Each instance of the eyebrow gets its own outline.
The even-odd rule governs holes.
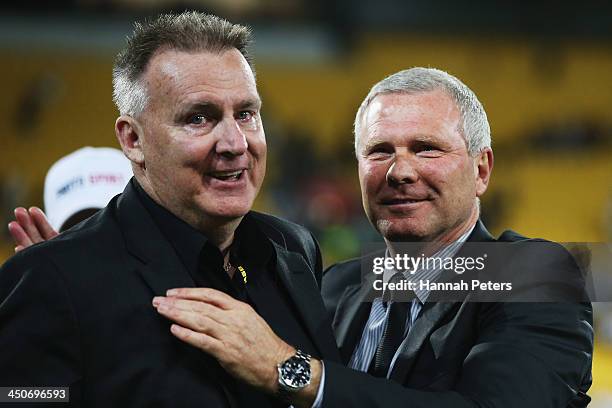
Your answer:
[[[221,112],[222,110],[221,106],[217,103],[210,101],[202,101],[198,102],[187,104],[179,109],[179,116],[187,114],[194,111],[206,111]],[[240,101],[234,105],[234,109],[237,110],[254,109],[259,110],[262,104],[261,100],[253,98],[254,99],[244,99]]]
[[[222,110],[218,104],[211,102],[204,101],[202,102],[189,103],[180,107],[176,113],[175,117],[177,121],[182,121],[186,115],[189,115],[195,112],[206,112],[210,114],[216,115],[220,114]]]
[[[366,152],[374,147],[387,144],[387,145],[391,143],[390,142],[385,140],[378,139],[374,138],[376,139],[371,139],[363,145],[363,150]]]
[[[438,145],[443,146],[448,145],[447,141],[428,134],[418,134],[412,138],[411,143],[429,143]],[[374,137],[364,144],[365,151],[372,148],[377,146],[389,144],[393,144],[393,142],[389,140],[382,139]]]
[[[180,108],[180,112],[190,112],[196,110],[202,110],[219,109],[219,108],[218,104],[211,102],[204,101],[204,102],[187,103],[181,107]]]
[[[257,98],[257,99],[252,98],[254,99],[246,99],[242,100],[236,104],[234,108],[237,110],[251,109],[255,109],[259,110],[261,108],[262,104],[261,99]]]

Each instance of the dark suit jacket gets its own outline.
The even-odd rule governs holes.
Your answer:
[[[323,407],[351,406],[376,407],[498,407],[502,408],[517,407],[584,407],[591,399],[585,394],[591,383],[591,361],[593,346],[592,309],[589,302],[471,302],[469,292],[462,302],[426,302],[419,317],[400,347],[401,351],[388,380],[375,378],[331,362],[325,364],[326,374]],[[328,306],[336,307],[334,328],[343,359],[347,363],[360,338],[372,304],[364,301],[369,287],[360,283],[360,259],[334,265],[324,274],[322,294]],[[528,240],[510,231],[501,235],[499,241],[513,243],[515,256],[506,265],[513,274],[530,274],[545,265],[548,271],[569,263],[574,266],[573,273],[579,273],[573,260],[559,245],[551,244],[556,253],[551,257],[529,256],[522,247]],[[495,241],[479,221],[468,242]]]
[[[107,207],[85,222],[53,239],[20,252],[5,263],[0,271],[0,386],[70,386],[72,406],[129,407],[161,407],[222,406],[222,399],[211,387],[223,376],[216,362],[202,352],[174,338],[169,331],[169,322],[155,311],[151,304],[153,296],[162,295],[170,288],[195,286],[192,278],[141,203],[130,183],[122,195],[115,197]],[[329,322],[325,320],[325,311],[320,295],[321,261],[318,247],[311,234],[304,228],[268,215],[250,213],[273,244],[276,254],[276,269],[296,308],[309,336],[322,357],[340,361]]]

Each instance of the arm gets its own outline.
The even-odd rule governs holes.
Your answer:
[[[461,372],[452,390],[434,392],[407,388],[391,380],[376,378],[325,360],[325,381],[322,406],[406,407],[408,403],[411,408],[440,407],[565,407],[576,395],[588,373],[593,345],[592,328],[592,312],[590,304],[562,303],[481,303],[478,318],[478,336],[458,368]],[[222,293],[209,289],[181,289],[171,294],[172,298],[157,298],[154,302],[159,312],[177,323],[172,326],[172,334],[214,356],[230,374],[269,393],[276,392],[276,364],[293,354],[293,349],[280,340],[252,309]],[[296,406],[308,407],[314,402],[321,375],[319,361],[313,360],[313,384],[295,395],[293,402]]]
[[[80,389],[77,385],[81,379],[80,343],[76,320],[66,287],[53,263],[40,254],[28,251],[27,255],[19,253],[12,258],[0,269],[0,365],[0,386],[70,386],[70,403],[78,405]]]

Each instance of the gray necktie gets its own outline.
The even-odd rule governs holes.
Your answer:
[[[392,360],[395,353],[403,340],[406,321],[411,305],[411,300],[415,297],[413,292],[384,291],[383,296],[383,300],[387,300],[387,308],[388,308],[386,325],[380,342],[377,347],[375,355],[368,371],[372,375],[385,378],[389,369]],[[397,283],[404,279],[403,273],[397,273],[390,278],[389,282]]]

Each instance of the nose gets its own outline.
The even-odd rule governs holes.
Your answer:
[[[395,158],[392,163],[387,172],[386,179],[389,185],[396,186],[403,184],[408,184],[415,183],[418,179],[418,173],[412,159],[408,155],[402,154],[396,154]]]
[[[248,150],[248,144],[245,135],[239,125],[234,121],[230,121],[234,123],[225,123],[218,141],[216,144],[216,152],[221,155],[230,157],[242,155]]]

